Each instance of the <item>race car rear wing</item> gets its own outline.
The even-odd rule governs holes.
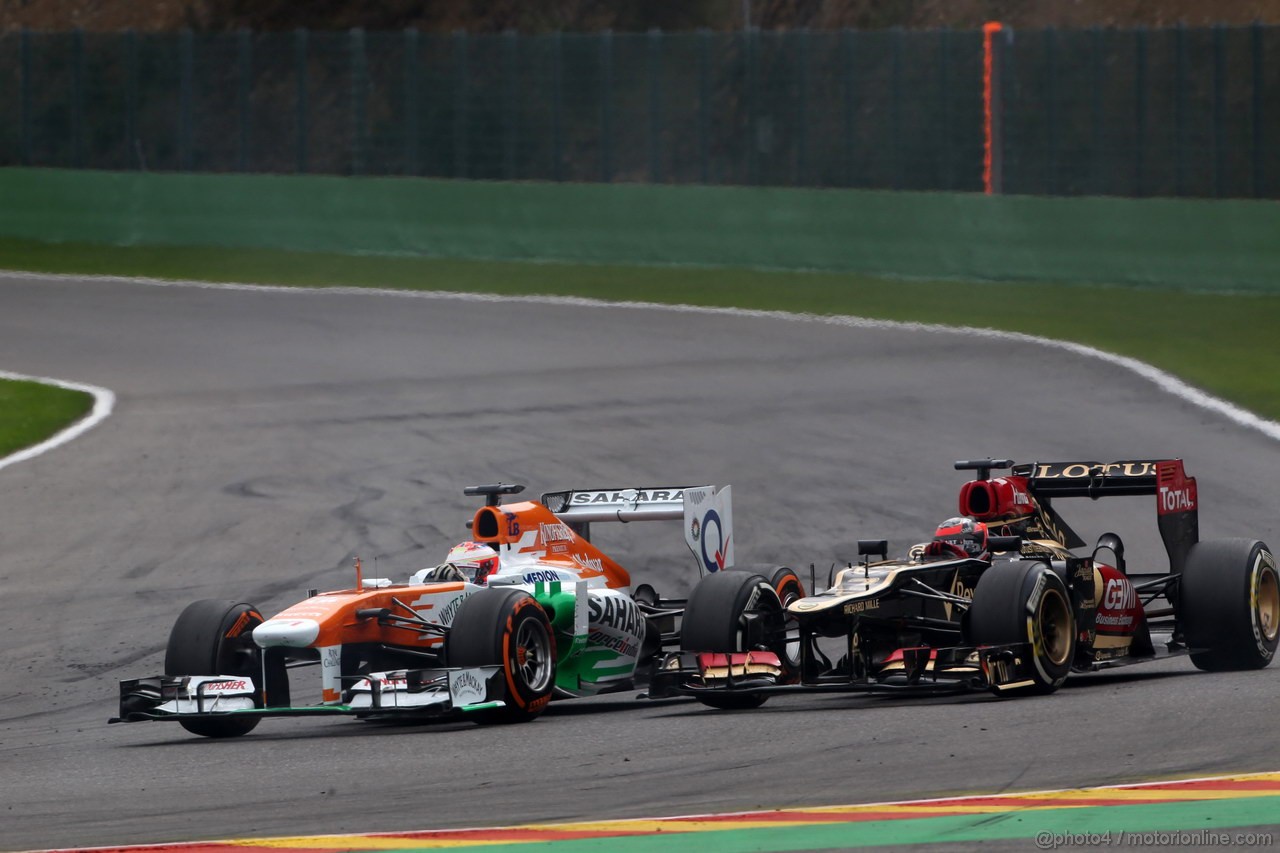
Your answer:
[[[1182,459],[1126,460],[1107,463],[1082,461],[1015,464],[1010,460],[957,461],[956,469],[979,471],[979,480],[987,480],[994,469],[1011,469],[1011,477],[1024,483],[1027,490],[1048,513],[1052,499],[1063,497],[1087,497],[1093,499],[1110,496],[1156,496],[1158,529],[1170,558],[1170,570],[1175,573],[1181,572],[1191,546],[1198,542],[1198,497],[1195,479],[1185,475]]]
[[[1087,497],[1156,495],[1159,483],[1158,470],[1160,465],[1175,465],[1181,470],[1181,460],[1131,460],[1108,463],[1089,461],[1020,464],[1012,467],[1012,475],[1026,477],[1033,493],[1039,497]]]
[[[622,522],[666,520],[683,520],[686,544],[694,555],[702,573],[719,571],[733,564],[731,487],[727,486],[717,491],[714,485],[702,486],[572,490],[544,493],[540,502],[582,537],[589,539],[589,524],[593,522],[614,521]]]
[[[602,521],[680,520],[684,517],[685,492],[687,488],[708,488],[702,487],[639,488],[574,490],[544,493],[540,501],[558,517],[568,523]]]

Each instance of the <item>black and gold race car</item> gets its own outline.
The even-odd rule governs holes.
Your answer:
[[[835,572],[827,590],[785,603],[768,598],[765,580],[748,572],[724,572],[704,579],[691,594],[686,617],[700,627],[662,662],[649,696],[691,695],[716,708],[758,707],[773,693],[796,691],[895,691],[942,692],[988,689],[1002,695],[1054,692],[1070,674],[1185,654],[1203,670],[1258,669],[1272,662],[1280,629],[1280,579],[1272,552],[1262,541],[1246,539],[1199,540],[1197,488],[1179,459],[1021,464],[989,459],[957,462],[955,468],[977,473],[959,492],[960,516],[942,524],[931,541],[914,546],[903,559],[889,559],[885,540],[859,540],[860,563]],[[1060,517],[1054,503],[1061,498],[1154,495],[1159,531],[1167,553],[1167,567],[1129,566],[1121,536],[1105,532],[1091,549]]]

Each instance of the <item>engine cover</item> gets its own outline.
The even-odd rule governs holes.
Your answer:
[[[1028,516],[1036,511],[1036,505],[1032,497],[1025,477],[1010,476],[986,480],[976,480],[965,483],[961,489],[958,502],[960,514],[982,522],[1008,521]]]

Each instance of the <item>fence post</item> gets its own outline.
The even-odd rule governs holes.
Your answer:
[[[349,30],[350,76],[350,106],[351,152],[350,170],[352,175],[362,175],[365,171],[366,94],[365,43],[363,29],[357,27]]]
[[[850,187],[855,185],[854,138],[856,123],[856,105],[855,86],[856,82],[855,63],[855,42],[856,32],[845,28],[841,33],[841,44],[843,88],[843,133],[844,143],[842,147],[845,185]]]
[[[1001,23],[992,21],[984,24],[984,117],[985,121],[984,192],[989,195],[1003,193],[1003,138],[1005,59],[1004,40],[1003,35],[1005,31]]]
[[[553,87],[552,100],[552,153],[553,179],[558,182],[564,180],[563,104],[564,94],[563,65],[563,34],[558,30],[552,34],[552,83]]]
[[[701,184],[711,184],[710,155],[710,115],[711,103],[710,58],[711,36],[709,29],[703,28],[698,31],[698,140]]]
[[[71,164],[76,168],[84,168],[84,152],[85,70],[85,56],[84,31],[78,27],[71,33],[72,55],[72,70],[70,115],[71,147]]]
[[[1185,130],[1187,73],[1185,25],[1180,20],[1175,31],[1175,72],[1174,113],[1175,173],[1175,196],[1185,196],[1184,170],[1185,154]]]
[[[661,150],[661,132],[662,128],[661,113],[662,108],[660,79],[661,75],[661,64],[662,32],[657,29],[649,29],[648,38],[649,117],[649,136],[648,141],[650,182],[656,184],[662,181]]]
[[[403,105],[405,134],[404,139],[404,173],[413,177],[420,173],[418,158],[419,152],[419,133],[418,56],[419,34],[415,28],[406,28],[404,32]]]
[[[503,101],[502,105],[503,115],[503,173],[506,180],[516,180],[516,128],[515,113],[517,104],[515,90],[518,45],[515,30],[504,30],[502,42],[503,66]]]
[[[239,130],[237,169],[242,173],[251,171],[251,119],[250,102],[252,82],[252,46],[250,30],[242,28],[237,32],[238,76],[238,108]]]
[[[1140,197],[1145,195],[1145,180],[1144,182],[1147,99],[1147,56],[1148,32],[1146,27],[1141,27],[1135,30],[1135,143],[1135,167],[1134,194]]]
[[[295,97],[295,128],[296,132],[295,145],[295,171],[300,174],[308,172],[308,152],[307,148],[308,126],[308,66],[307,62],[308,44],[308,30],[299,27],[294,33],[294,55],[296,84]]]
[[[1213,29],[1212,147],[1212,161],[1214,193],[1215,197],[1222,197],[1224,188],[1225,154],[1225,28],[1220,24],[1214,24]]]
[[[145,163],[142,153],[138,130],[139,84],[140,75],[137,32],[129,28],[124,34],[126,74],[125,89],[125,162],[134,164],[134,169],[145,170]]]
[[[612,128],[613,122],[613,34],[611,30],[604,30],[600,36],[599,56],[600,72],[600,156],[601,182],[606,183],[612,182],[613,172]]]
[[[467,104],[469,96],[467,33],[462,30],[455,30],[452,35],[454,74],[454,177],[460,179],[467,177],[469,158],[469,130],[467,118]]]
[[[1263,130],[1264,108],[1263,92],[1264,88],[1263,63],[1264,59],[1263,46],[1263,29],[1261,24],[1256,21],[1251,25],[1252,70],[1252,166],[1251,170],[1252,192],[1256,199],[1264,196],[1264,162],[1263,157],[1265,139]]]
[[[192,145],[194,66],[193,47],[193,35],[190,29],[182,29],[179,40],[180,60],[180,86],[178,126],[178,165],[180,171],[191,171],[193,162]]]

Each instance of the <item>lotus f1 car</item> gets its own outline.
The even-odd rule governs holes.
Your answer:
[[[731,574],[709,577],[693,591],[687,609],[721,614],[722,632],[710,643],[666,656],[653,682],[651,696],[692,695],[715,708],[757,707],[772,693],[792,691],[949,691],[988,689],[1000,695],[1053,692],[1069,675],[1182,654],[1204,671],[1266,667],[1275,655],[1280,617],[1280,587],[1274,555],[1263,542],[1247,539],[1199,540],[1197,486],[1178,459],[1113,462],[1013,463],[1009,460],[961,461],[954,466],[977,474],[959,490],[959,517],[943,524],[933,541],[913,547],[905,558],[888,560],[885,540],[859,541],[860,563],[839,571],[826,591],[793,601],[784,608],[791,627],[776,623],[777,601],[761,612],[741,608],[739,587],[751,582]],[[1071,498],[1098,498],[1153,495],[1158,526],[1168,557],[1168,570],[1151,573],[1129,566],[1120,536],[1106,532],[1081,556],[1086,544],[1058,515],[1056,501]]]
[[[469,524],[473,541],[454,549],[464,557],[484,554],[477,563],[450,562],[417,572],[408,583],[361,577],[357,560],[355,588],[317,593],[267,620],[252,604],[222,600],[199,600],[183,610],[169,636],[164,675],[122,681],[118,722],[172,719],[194,734],[229,738],[250,732],[265,716],[344,715],[362,718],[464,716],[480,722],[519,722],[537,717],[553,697],[583,696],[625,689],[646,681],[664,649],[677,644],[685,600],[659,598],[650,585],[632,588],[629,572],[591,543],[591,524],[667,519],[684,521],[686,541],[705,575],[733,565],[731,491],[713,487],[568,491],[545,494],[539,502],[500,503],[501,496],[520,493],[523,485],[469,487],[465,493],[486,499]],[[759,592],[782,602],[804,594],[794,572],[772,571]],[[318,668],[315,702],[296,702],[293,669]],[[700,646],[712,641],[694,631],[691,641]]]

